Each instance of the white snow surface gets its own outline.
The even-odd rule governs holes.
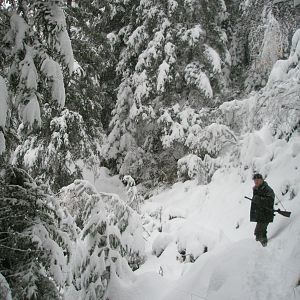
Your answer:
[[[122,199],[126,201],[128,197],[126,191],[126,187],[122,182],[120,178],[116,175],[115,176],[111,176],[109,171],[106,167],[102,167],[98,170],[97,171],[84,168],[84,164],[82,162],[83,172],[83,178],[88,181],[94,185],[98,193],[112,193],[117,195]]]
[[[241,162],[245,156],[246,162],[242,164],[233,164],[229,157],[224,157],[224,164],[214,175],[211,182],[205,185],[198,185],[196,181],[177,182],[171,188],[151,197],[143,206],[145,237],[147,241],[147,260],[135,273],[135,280],[125,282],[118,279],[112,279],[109,287],[108,294],[110,300],[187,300],[194,299],[221,300],[239,300],[243,299],[256,300],[287,300],[300,299],[300,287],[298,282],[300,278],[299,260],[300,256],[299,242],[300,238],[300,171],[300,153],[299,132],[295,132],[288,142],[276,138],[271,135],[270,130],[267,126],[258,131],[244,135],[241,141]],[[265,248],[255,241],[253,231],[256,224],[249,221],[250,201],[243,199],[245,195],[252,197],[252,176],[254,169],[262,173],[286,209],[292,212],[291,218],[286,218],[278,214],[268,228],[269,243]],[[181,255],[185,249],[186,261]],[[275,208],[282,208],[278,203]]]

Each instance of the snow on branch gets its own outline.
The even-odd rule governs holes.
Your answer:
[[[191,154],[190,154],[178,160],[177,164],[178,166],[178,176],[184,176],[188,178],[186,179],[192,179],[196,177],[200,171],[201,166],[202,162],[201,157],[200,159],[197,155]]]
[[[11,15],[10,22],[10,30],[9,30],[4,38],[4,40],[14,45],[12,52],[14,54],[18,52],[19,51],[24,49],[24,41],[27,33],[29,29],[28,25],[22,17],[15,12]]]
[[[26,46],[26,53],[25,58],[21,61],[19,65],[20,71],[20,79],[19,86],[23,89],[36,91],[39,78],[38,79],[38,74],[33,58],[34,54],[34,50],[32,47]]]
[[[43,62],[41,68],[42,73],[46,76],[50,85],[51,89],[51,93],[52,99],[57,101],[59,107],[64,107],[65,103],[65,90],[63,78],[63,74],[60,66],[57,62],[50,58],[46,58]]]
[[[36,95],[32,94],[34,95],[24,95],[26,96],[25,100],[20,103],[19,108],[19,114],[21,117],[23,125],[28,126],[29,130],[31,130],[35,122],[37,122],[38,127],[39,126],[41,125],[40,108]]]
[[[294,34],[292,40],[291,50],[289,58],[286,60],[278,60],[274,65],[269,77],[268,84],[269,87],[277,82],[284,81],[290,78],[298,75],[299,77],[299,70],[297,67],[300,61],[300,29],[298,29]]]
[[[213,91],[208,77],[202,70],[201,72],[201,68],[198,63],[193,62],[193,63],[188,64],[185,69],[185,79],[188,85],[189,85],[198,89],[208,98],[212,98],[213,96]]]
[[[200,154],[208,154],[214,157],[218,155],[225,147],[229,145],[236,144],[236,139],[234,134],[227,126],[222,124],[213,123],[202,129],[199,127],[195,130],[191,130],[189,135],[186,140],[186,146]]]
[[[8,111],[8,93],[5,81],[3,77],[1,75],[0,77],[0,123],[0,155],[4,153],[5,151],[5,144],[4,131],[6,124],[7,115]]]
[[[65,15],[62,6],[64,5],[64,1],[51,0],[44,3],[39,2],[37,5],[41,5],[41,12],[45,19],[47,23],[48,27],[52,28],[51,33],[54,34],[54,38],[49,41],[59,54],[62,56],[64,65],[68,68],[70,74],[73,72],[74,64],[74,59],[73,52],[70,39],[67,30]]]
[[[190,29],[186,30],[183,36],[181,37],[182,41],[187,41],[190,46],[194,46],[205,36],[205,32],[202,28],[200,24],[196,24],[195,26]]]
[[[73,184],[62,189],[61,198],[64,204],[76,218],[81,230],[81,239],[77,241],[77,248],[80,249],[86,248],[83,253],[78,251],[76,261],[72,262],[75,273],[77,268],[83,268],[83,272],[77,275],[80,282],[86,282],[84,287],[80,284],[78,287],[82,293],[89,293],[101,287],[102,293],[107,286],[109,280],[113,276],[116,270],[118,277],[131,276],[126,260],[133,269],[137,268],[142,263],[144,255],[144,250],[143,229],[140,216],[123,201],[118,195],[106,193],[98,193],[93,185],[87,181],[83,180],[75,180]],[[102,257],[103,262],[99,264],[99,257]],[[92,280],[88,280],[91,275],[96,277]],[[107,274],[107,268],[109,265],[109,270]],[[78,282],[74,283],[76,287]]]
[[[205,55],[206,55],[208,59],[211,63],[213,70],[214,73],[221,73],[222,71],[222,62],[220,56],[217,51],[210,47],[206,45],[204,46],[206,46]]]

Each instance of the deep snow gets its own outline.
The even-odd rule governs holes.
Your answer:
[[[266,127],[259,131],[247,134],[240,141],[242,163],[232,163],[232,158],[224,157],[223,166],[214,175],[211,182],[206,185],[197,185],[197,181],[189,181],[175,184],[169,189],[154,196],[145,202],[142,208],[144,216],[145,237],[147,241],[147,259],[144,265],[135,272],[135,280],[126,282],[112,278],[108,294],[110,300],[189,300],[193,299],[224,300],[231,299],[267,300],[300,299],[300,288],[297,284],[300,278],[300,198],[299,194],[300,178],[300,148],[299,133],[295,133],[289,142],[272,137],[269,128]],[[252,178],[253,168],[268,176],[266,180],[281,200],[286,209],[292,211],[292,217],[288,218],[278,215],[268,229],[269,243],[265,249],[255,240],[253,233],[255,224],[249,222],[250,201],[244,199],[244,195],[252,196]],[[186,261],[181,255],[185,249]],[[195,263],[188,262],[195,258]],[[282,208],[279,204],[275,208]]]

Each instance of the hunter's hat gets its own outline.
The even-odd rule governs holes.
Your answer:
[[[263,176],[261,174],[257,173],[256,172],[253,176],[253,180],[256,179],[263,179]]]

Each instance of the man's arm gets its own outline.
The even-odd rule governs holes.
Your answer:
[[[274,192],[270,187],[267,187],[265,190],[263,195],[260,196],[262,197],[265,204],[268,208],[272,208],[273,209],[275,197],[275,193]]]

